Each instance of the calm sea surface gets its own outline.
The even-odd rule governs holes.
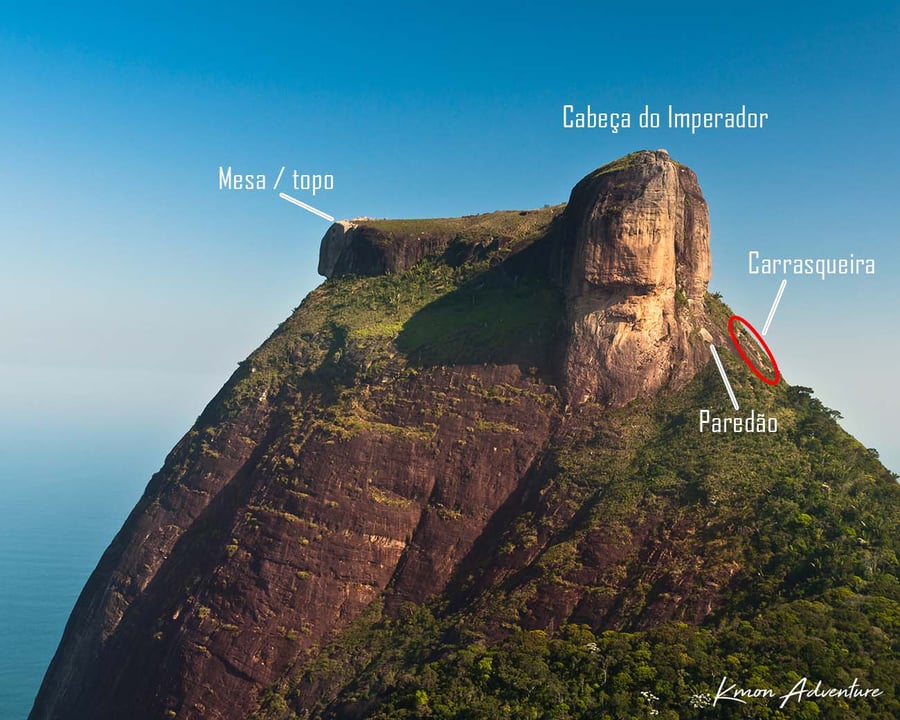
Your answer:
[[[78,430],[78,436],[50,431],[42,441],[37,433],[26,436],[6,434],[0,441],[0,719],[13,720],[27,717],[45,671],[55,651],[72,608],[88,576],[142,492],[152,472],[162,464],[165,452],[157,432],[141,439],[141,433]]]

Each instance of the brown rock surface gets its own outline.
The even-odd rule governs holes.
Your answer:
[[[598,401],[616,407],[641,396],[651,395],[667,385],[678,387],[708,361],[708,350],[698,331],[710,325],[703,303],[711,271],[708,211],[694,172],[675,162],[663,151],[639,152],[596,170],[574,187],[565,215],[567,242],[573,246],[565,280],[570,337],[565,358],[565,385],[570,402]]]
[[[325,277],[338,277],[348,275],[371,276],[405,271],[427,256],[443,252],[452,240],[450,236],[434,233],[410,235],[402,234],[395,237],[369,224],[352,221],[337,221],[326,233],[321,243],[318,272]]]
[[[566,214],[540,237],[528,237],[521,224],[553,219],[557,210],[504,214],[502,232],[486,232],[479,217],[465,222],[479,231],[462,239],[459,230],[389,231],[370,223],[336,223],[321,245],[320,272],[330,277],[402,272],[429,255],[440,255],[453,266],[487,258],[499,264],[492,281],[513,293],[526,273],[549,275],[557,265],[564,269],[565,316],[552,319],[560,335],[524,359],[507,353],[479,364],[448,361],[415,364],[413,351],[402,358],[396,329],[377,353],[369,343],[387,323],[367,325],[353,337],[335,321],[346,298],[370,286],[326,283],[239,369],[172,453],[101,560],[78,601],[30,716],[34,719],[244,718],[257,704],[261,691],[381,596],[389,611],[404,600],[423,601],[446,589],[468,558],[493,556],[491,527],[515,515],[520,502],[540,502],[541,462],[556,433],[582,421],[566,413],[562,396],[575,406],[593,400],[603,409],[686,382],[709,357],[700,328],[721,339],[721,331],[710,326],[702,300],[710,272],[708,214],[694,174],[659,152],[641,152],[594,172],[575,186]],[[433,301],[435,322],[458,323],[462,310],[482,326],[493,317],[477,304],[486,273],[455,289],[457,304]],[[576,597],[548,599],[534,617],[554,617],[585,605]],[[396,288],[383,299],[373,290],[372,307],[398,302]],[[603,557],[602,538],[584,542]],[[477,337],[503,337],[503,326]],[[430,322],[420,321],[414,335],[428,331]],[[639,540],[620,551],[636,555]],[[650,520],[634,532],[649,533]]]
[[[337,221],[326,233],[321,243],[318,270],[319,274],[329,278],[351,275],[370,276],[401,272],[409,269],[427,256],[440,256],[452,248],[453,252],[448,254],[447,261],[463,261],[479,250],[495,249],[510,238],[490,238],[485,242],[465,242],[455,233],[443,231],[407,232],[389,232],[377,226],[377,221]]]

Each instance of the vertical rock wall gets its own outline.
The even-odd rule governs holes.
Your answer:
[[[665,151],[644,151],[625,157],[588,175],[573,188],[565,219],[566,241],[571,250],[564,277],[570,337],[565,352],[564,372],[565,388],[570,404],[592,400],[616,407],[671,385],[675,387],[689,379],[708,358],[699,330],[708,324],[703,302],[711,271],[708,210],[693,171],[672,161]]]

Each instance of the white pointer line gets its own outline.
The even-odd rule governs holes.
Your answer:
[[[293,197],[282,192],[279,193],[279,197],[300,207],[331,222],[335,221],[334,217],[315,208]]]
[[[732,387],[726,374],[724,367],[718,354],[715,345],[710,344],[710,348],[712,356],[716,364],[723,381],[728,394],[733,406],[736,411],[740,409],[739,405]]]
[[[767,333],[770,325],[781,300],[783,293],[787,283],[787,279],[783,279],[780,286],[766,321],[761,333],[764,337]]]

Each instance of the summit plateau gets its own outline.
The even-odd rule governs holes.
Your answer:
[[[732,350],[726,327],[731,310],[707,290],[711,270],[709,212],[695,174],[663,151],[639,151],[601,167],[576,184],[566,205],[443,219],[341,221],[322,240],[318,271],[327,278],[238,368],[167,458],[86,582],[31,712],[31,720],[387,718],[699,718],[723,675],[753,687],[786,687],[807,676],[837,688],[857,682],[884,692],[859,699],[835,699],[780,712],[776,705],[753,705],[757,717],[898,718],[898,484],[873,453],[844,432],[808,387],[761,384]],[[726,414],[731,407],[709,353],[710,342],[718,347],[743,406],[778,419],[777,432],[761,435],[699,433],[697,411]],[[720,716],[742,717],[734,702]]]

